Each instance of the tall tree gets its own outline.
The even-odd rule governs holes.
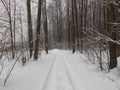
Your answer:
[[[76,35],[77,48],[78,50],[79,48],[79,36],[78,23],[78,11],[77,2],[78,1],[74,0],[74,6],[75,18],[75,23]]]
[[[112,28],[114,24],[116,21],[116,6],[112,3],[109,4],[110,9],[107,9],[107,21],[108,23],[107,28],[110,33],[111,31],[110,37],[114,40],[116,40],[116,32],[112,29],[114,28]],[[109,46],[110,56],[110,69],[114,69],[113,68],[117,67],[117,63],[116,50],[116,44],[112,42],[109,42]]]
[[[32,22],[31,9],[31,2],[30,4],[31,0],[27,0],[27,12],[28,26],[28,32],[29,44],[30,58],[32,57],[33,47],[33,35],[32,26]]]
[[[74,0],[71,1],[72,9],[72,52],[75,53],[75,49],[76,45],[75,44],[76,38],[74,37],[76,37],[75,33],[76,35],[76,28],[75,21],[76,23],[75,12],[75,4]]]
[[[83,3],[84,5],[83,0],[80,1],[82,2],[79,2],[80,15],[80,45],[81,53],[83,53],[83,12],[84,14],[83,9]]]
[[[47,10],[46,5],[46,0],[44,0],[44,10],[43,8],[44,12],[43,10],[44,14],[44,27],[45,39],[45,50],[48,55],[48,27],[47,16],[47,12],[46,8]]]
[[[39,47],[40,39],[40,35],[41,21],[41,8],[42,0],[39,0],[38,3],[38,8],[37,17],[37,21],[36,34],[35,47],[34,55],[34,59],[37,60],[38,58]]]
[[[69,50],[71,45],[70,44],[70,35],[71,37],[70,33],[71,29],[70,31],[70,1],[68,0],[66,0],[67,6],[66,5],[67,9],[67,25],[68,37],[68,46]]]

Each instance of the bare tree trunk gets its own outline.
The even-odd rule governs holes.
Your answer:
[[[47,17],[46,4],[46,0],[44,2],[44,12],[43,10],[44,14],[44,27],[45,39],[45,50],[48,55],[48,28]]]
[[[114,40],[116,40],[116,33],[113,29],[112,26],[114,26],[110,23],[114,23],[114,22],[116,19],[116,13],[115,6],[112,4],[109,5],[110,9],[107,9],[107,28],[108,32],[112,32],[111,33],[110,37]],[[117,67],[117,63],[116,50],[116,44],[112,42],[109,42],[109,46],[110,58],[110,67],[109,65],[110,69],[116,68],[114,67]]]
[[[14,34],[14,55],[15,55],[16,43],[16,0],[14,0],[14,26],[13,30]]]
[[[84,0],[82,0],[80,5],[79,8],[81,5],[80,12],[80,45],[81,53],[83,53],[83,12],[84,14],[83,9],[83,3],[84,5],[83,1]]]
[[[70,43],[70,11],[69,7],[70,9],[70,4],[69,0],[67,0],[67,24],[68,36],[68,46],[69,50],[71,46]]]
[[[30,58],[32,57],[33,47],[33,34],[32,27],[32,23],[31,10],[31,6],[30,1],[32,0],[27,0],[27,12],[28,26],[28,32],[29,44]]]
[[[78,13],[77,4],[76,0],[74,0],[74,6],[75,18],[75,26],[76,30],[75,28],[76,32],[76,35],[77,47],[79,50],[79,36],[78,23]]]
[[[23,25],[22,20],[21,9],[20,11],[20,19],[21,31],[21,36],[22,46],[22,50],[24,47],[24,43],[23,45],[24,40],[23,35]]]
[[[38,58],[39,47],[40,39],[40,35],[41,21],[41,6],[42,0],[39,0],[38,5],[38,11],[37,18],[37,22],[36,35],[35,45],[34,58],[36,61]]]
[[[74,4],[74,0],[72,0],[71,4],[72,6],[72,52],[75,53],[75,45],[76,47],[75,42],[75,30],[76,32],[75,25],[75,12],[74,8],[75,10],[74,6],[75,8]]]
[[[13,34],[13,29],[12,31],[13,27],[12,29],[12,23],[11,10],[11,4],[10,0],[9,1],[9,8],[8,6],[9,10],[8,13],[9,19],[9,23],[11,36],[11,42],[12,54],[12,59],[16,58],[15,57],[15,56],[14,53],[15,55],[14,50],[14,44],[13,37],[14,39]]]
[[[102,16],[101,12],[102,14],[102,10],[101,6],[102,8],[102,4],[101,0],[99,0],[98,4],[99,6],[99,32],[102,33],[102,20],[101,22],[102,17],[101,14]],[[103,65],[102,60],[102,43],[100,39],[99,44],[99,53],[100,51],[99,55],[99,59],[100,69],[103,70],[103,68],[102,63]]]

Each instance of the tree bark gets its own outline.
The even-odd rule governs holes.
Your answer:
[[[115,7],[112,3],[109,5],[110,9],[107,9],[107,31],[112,33],[110,33],[110,37],[114,40],[116,40],[116,32],[114,32],[112,26],[114,25],[112,23],[116,22],[116,12]],[[116,44],[112,42],[109,42],[109,47],[110,59],[110,63],[109,68],[112,69],[116,67],[117,67],[117,63],[116,50]]]
[[[74,4],[74,0],[72,0],[71,4],[72,6],[72,52],[75,53],[75,45],[76,47],[75,42],[75,30],[76,32],[75,25],[75,10],[74,6],[75,8]]]
[[[47,17],[46,4],[46,0],[44,2],[44,12],[43,10],[44,14],[44,27],[45,39],[45,50],[48,55],[48,28]]]
[[[41,6],[42,0],[39,0],[38,5],[38,11],[37,18],[37,22],[36,35],[35,45],[34,58],[36,61],[38,58],[39,47],[40,39],[40,35],[41,21]]]
[[[29,45],[30,59],[32,57],[33,47],[33,34],[32,27],[32,23],[31,10],[31,5],[30,1],[32,0],[27,0],[27,12],[28,26],[28,35],[29,41],[28,39]]]

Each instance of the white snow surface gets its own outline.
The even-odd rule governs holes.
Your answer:
[[[42,54],[39,60],[37,61],[33,61],[26,64],[26,66],[22,67],[19,66],[15,67],[15,68],[9,78],[7,83],[5,87],[3,87],[2,80],[4,80],[4,78],[2,77],[0,77],[0,90],[119,90],[116,86],[116,85],[113,81],[106,77],[103,77],[98,71],[94,69],[94,66],[86,63],[83,59],[86,59],[84,55],[82,54],[73,54],[69,51],[55,49],[50,51],[49,50],[49,54],[42,53]]]

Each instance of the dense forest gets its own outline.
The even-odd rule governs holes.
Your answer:
[[[113,68],[117,67],[118,60],[117,59],[120,55],[120,1],[118,0],[0,0],[0,74],[1,76],[3,69],[4,71],[4,65],[6,65],[6,62],[12,62],[12,65],[5,80],[4,85],[5,85],[8,78],[15,66],[16,62],[20,63],[24,66],[26,62],[33,61],[37,61],[39,57],[40,59],[41,53],[41,51],[45,50],[46,54],[48,54],[50,50],[55,48],[67,50],[71,50],[72,53],[79,52],[86,55],[91,63],[92,64],[96,64],[100,69],[100,70],[109,72]]]

